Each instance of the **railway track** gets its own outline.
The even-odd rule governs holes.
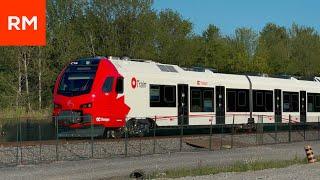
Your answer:
[[[59,144],[73,144],[86,143],[90,143],[92,140],[89,138],[82,138],[84,139],[74,138],[70,139],[60,138],[62,139],[48,140],[28,141],[7,142],[0,142],[0,147],[5,147],[24,146],[28,146],[47,145],[54,145],[58,143]],[[142,137],[130,137],[126,139],[125,138],[111,139],[95,138],[94,137],[93,142],[97,143],[102,142],[118,142],[131,141],[152,140],[157,139],[155,140],[164,139],[168,139],[179,138],[182,136],[176,135],[173,136],[158,136],[152,137],[154,136]],[[183,135],[182,138],[195,137],[200,137],[209,136],[204,134],[199,134],[201,135]]]

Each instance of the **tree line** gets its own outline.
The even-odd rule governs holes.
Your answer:
[[[233,35],[223,35],[218,27],[212,24],[205,29],[202,34],[194,34],[192,22],[184,18],[176,11],[169,9],[157,11],[152,8],[153,2],[152,0],[62,0],[47,0],[47,47],[0,47],[0,108],[23,108],[28,111],[45,109],[52,106],[52,97],[51,90],[58,74],[67,63],[78,58],[97,56],[125,56],[142,59],[150,59],[163,63],[175,64],[186,67],[192,66],[213,68],[225,73],[263,73],[275,75],[280,74],[286,74],[309,77],[320,75],[320,35],[314,28],[293,24],[289,29],[269,22],[260,32],[244,27],[237,28]]]

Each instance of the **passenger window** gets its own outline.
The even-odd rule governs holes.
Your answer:
[[[229,88],[226,90],[227,94],[227,112],[249,112],[249,90],[247,89],[229,89]]]
[[[191,90],[191,112],[200,112],[202,111],[201,104],[202,104],[201,101],[201,91],[198,89],[195,89]]]
[[[315,102],[316,106],[316,107],[320,107],[320,95],[316,95],[316,104]]]
[[[120,94],[122,94],[124,90],[124,79],[121,77],[120,76],[117,80],[116,88],[116,92]]]
[[[190,88],[191,90],[191,112],[214,112],[214,106],[213,102],[214,98],[214,88],[198,87],[192,87]]]
[[[228,91],[227,94],[227,111],[230,112],[236,112],[236,92],[234,91]]]
[[[160,86],[156,85],[150,85],[150,102],[160,102]]]
[[[204,90],[203,93],[203,111],[206,112],[213,112],[213,90]]]
[[[293,94],[292,97],[292,111],[295,112],[299,112],[299,98],[298,94]]]
[[[239,91],[238,94],[238,105],[241,106],[246,106],[246,92],[244,91]]]
[[[108,77],[105,81],[103,85],[103,92],[108,93],[106,92],[111,92],[112,91],[112,87],[114,78],[112,77]]]
[[[165,86],[164,89],[165,94],[164,98],[165,102],[170,103],[175,102],[175,86]]]
[[[272,112],[273,110],[273,94],[270,92],[266,92],[265,97],[265,104],[266,112]]]
[[[307,106],[308,104],[308,112],[315,112],[314,100],[314,96],[312,95],[308,95],[308,99],[307,104],[308,102]]]
[[[256,95],[256,105],[259,106],[263,106],[264,102],[263,101],[263,92],[257,92]]]
[[[283,92],[283,112],[299,112],[299,96],[297,92]]]
[[[176,107],[176,86],[170,85],[162,85],[150,84],[149,94],[150,106],[151,107]]]

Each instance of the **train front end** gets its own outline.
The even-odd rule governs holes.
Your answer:
[[[130,108],[124,103],[123,86],[123,78],[118,72],[114,65],[106,58],[100,58],[83,59],[71,62],[59,75],[55,84],[53,95],[53,101],[54,105],[53,114],[53,120],[58,130],[58,137],[81,137],[100,136],[105,135],[107,131],[119,129],[125,126],[126,118]]]

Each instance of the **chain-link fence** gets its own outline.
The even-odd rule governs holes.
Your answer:
[[[53,117],[41,119],[30,118],[8,119],[2,119],[0,125],[0,167],[12,166],[20,164],[33,164],[44,163],[63,160],[78,160],[94,158],[105,158],[121,156],[124,157],[177,152],[198,151],[211,151],[268,144],[287,143],[301,141],[320,140],[320,128],[319,117],[307,117],[313,122],[299,122],[289,115],[288,117],[278,117],[262,115],[252,115],[253,123],[249,124],[248,123],[238,124],[243,119],[249,121],[248,115],[229,115],[218,117],[208,115],[206,116],[164,117],[134,118],[127,118],[124,127],[120,129],[110,128],[106,130],[101,126],[91,123],[91,120],[82,122],[86,117],[80,117],[79,123],[75,123],[79,117],[65,117],[63,118]],[[179,125],[174,125],[179,117],[183,119]],[[216,119],[223,120],[221,124],[216,124]],[[108,122],[107,118],[102,120]],[[182,124],[187,121],[189,124]],[[163,126],[167,124],[171,126]],[[70,129],[70,125],[74,127]]]

